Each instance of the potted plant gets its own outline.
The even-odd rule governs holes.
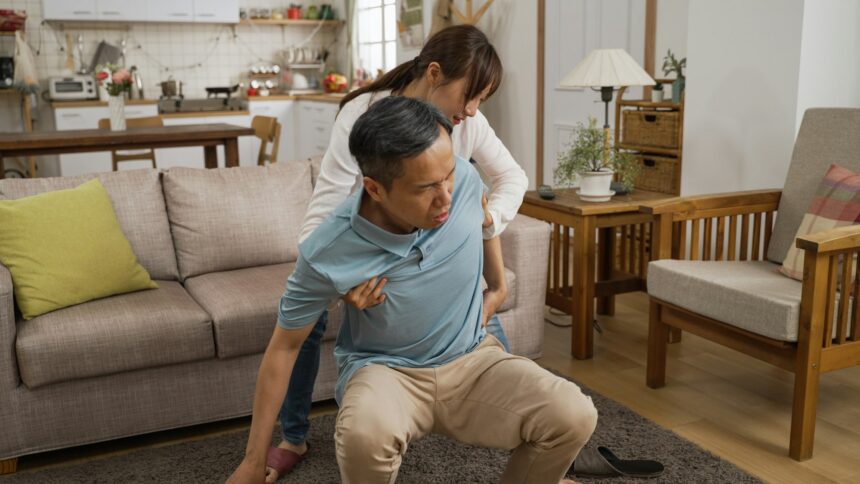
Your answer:
[[[126,128],[124,109],[124,94],[130,91],[132,77],[130,71],[122,67],[116,66],[112,64],[108,64],[104,66],[98,66],[95,78],[100,86],[105,88],[109,94],[108,103],[110,111],[110,120],[111,130],[125,130]]]
[[[608,201],[616,193],[610,189],[611,182],[616,176],[626,191],[631,191],[638,172],[639,167],[632,155],[622,152],[611,146],[611,140],[606,140],[607,132],[598,126],[596,118],[589,117],[588,126],[578,122],[571,137],[572,142],[565,151],[559,154],[558,159],[559,163],[553,172],[556,184],[572,186],[579,177],[580,183],[577,193],[583,201]]]
[[[652,102],[662,102],[664,99],[664,87],[661,82],[657,81],[655,85],[652,88],[651,94]]]
[[[662,67],[664,75],[668,76],[674,73],[676,77],[672,87],[672,102],[679,103],[681,94],[685,87],[685,78],[683,70],[686,66],[686,58],[682,58],[681,60],[677,60],[669,48]]]

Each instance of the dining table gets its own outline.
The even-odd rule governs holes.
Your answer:
[[[96,129],[35,132],[29,133],[0,133],[0,179],[4,178],[4,158],[26,156],[119,150],[200,146],[204,149],[204,168],[214,168],[218,167],[217,148],[220,144],[224,147],[225,167],[239,166],[238,137],[252,135],[255,131],[251,128],[222,123],[218,124],[201,124],[132,128],[117,131]]]

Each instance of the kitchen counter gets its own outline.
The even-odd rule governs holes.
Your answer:
[[[160,116],[165,119],[180,118],[218,117],[231,116],[248,116],[251,114],[246,110],[231,110],[229,111],[207,111],[187,112],[183,112],[161,113]]]
[[[51,101],[51,107],[55,109],[60,108],[100,107],[108,107],[108,101],[90,100],[80,100],[78,101]],[[153,105],[158,103],[158,100],[150,99],[131,99],[133,100],[125,99],[125,105]]]

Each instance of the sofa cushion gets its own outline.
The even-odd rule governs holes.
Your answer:
[[[56,190],[73,188],[93,178],[99,179],[110,197],[119,224],[139,262],[149,273],[153,279],[174,280],[178,278],[177,264],[158,171],[152,169],[93,174],[71,177],[23,179],[0,179],[0,199],[16,199]]]
[[[192,297],[212,316],[218,358],[227,358],[250,354],[256,354],[264,351],[276,326],[279,302],[284,290],[287,279],[294,269],[295,263],[279,264],[204,274],[187,279],[185,285]]]
[[[180,274],[183,280],[200,274],[295,261],[298,255],[297,238],[312,191],[310,167],[307,162],[285,162],[265,166],[212,169],[173,168],[164,173],[163,183],[168,215],[175,244]]]
[[[852,108],[818,108],[806,110],[798,133],[778,209],[778,213],[766,256],[773,262],[782,264],[789,249],[793,244],[803,217],[813,198],[820,181],[831,164],[839,164],[851,170],[860,172],[860,136],[849,136],[845,133],[857,133],[860,129],[860,109]]]
[[[93,301],[52,312],[28,321],[19,321],[17,327],[16,350],[22,380],[30,389],[51,383],[210,358],[215,356],[211,318],[190,296],[179,283],[172,281],[158,281],[159,289],[126,294]]]
[[[11,271],[15,288],[15,298],[24,318],[28,320],[51,311],[96,299],[140,290],[158,288],[138,262],[118,223],[109,198],[99,180],[93,179],[73,189],[54,191],[14,200],[0,201],[0,261]]]
[[[794,342],[797,338],[802,284],[779,273],[780,266],[766,261],[699,261],[661,260],[650,263],[648,269],[648,292],[651,296],[702,315],[776,340]]]

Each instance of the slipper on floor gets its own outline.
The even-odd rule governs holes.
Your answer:
[[[267,456],[267,466],[275,470],[278,475],[277,479],[280,479],[293,470],[298,463],[302,461],[309,450],[309,444],[305,454],[299,454],[289,450],[278,447],[270,447]]]
[[[650,478],[659,476],[664,472],[664,467],[661,463],[651,460],[621,460],[607,447],[600,446],[596,448],[583,449],[577,457],[569,470],[570,474],[583,477],[599,477],[622,476],[637,478]]]

